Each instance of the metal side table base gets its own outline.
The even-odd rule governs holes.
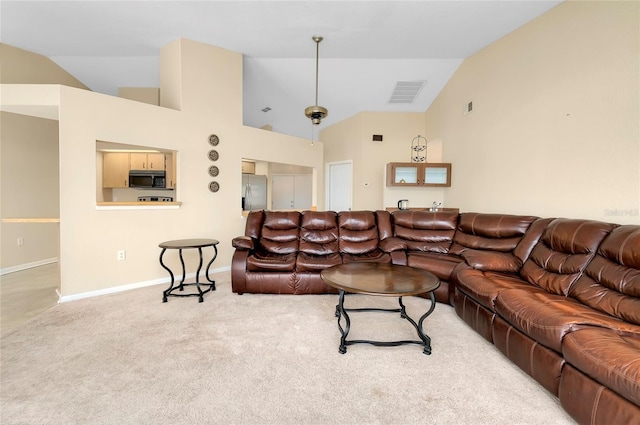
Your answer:
[[[170,287],[163,292],[162,303],[167,302],[169,296],[182,297],[190,297],[197,296],[200,303],[204,301],[203,294],[216,290],[215,280],[212,280],[209,275],[211,266],[218,254],[216,245],[220,242],[213,239],[188,239],[184,240],[169,241],[158,244],[162,249],[159,259],[161,266],[169,273],[171,280]],[[185,283],[186,275],[186,269],[182,253],[183,249],[198,249],[199,257],[199,261],[194,283]],[[178,249],[182,270],[182,277],[179,284],[175,286],[175,277],[172,271],[163,261],[163,257],[167,249]],[[203,263],[203,255],[202,248],[209,246],[213,247],[214,255],[207,265],[205,271],[205,277],[208,283],[200,282],[200,274]],[[186,286],[195,286],[198,292],[182,293],[175,293],[175,291],[182,292]]]

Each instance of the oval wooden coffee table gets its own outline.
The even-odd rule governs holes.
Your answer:
[[[339,290],[339,300],[335,314],[338,319],[338,326],[342,335],[340,343],[339,352],[345,354],[348,345],[365,343],[377,346],[396,346],[406,344],[416,344],[424,346],[424,354],[431,355],[431,338],[423,331],[423,321],[434,311],[436,302],[433,291],[440,285],[440,280],[432,273],[419,269],[406,266],[376,263],[357,262],[338,265],[326,269],[321,272],[321,279],[330,286]],[[347,312],[362,312],[365,311],[376,311],[397,313],[412,324],[421,340],[380,341],[362,340],[347,340],[350,328],[350,318]],[[379,296],[398,297],[400,309],[363,308],[344,308],[345,293],[361,294]],[[407,315],[402,299],[403,296],[419,295],[429,293],[431,304],[426,313],[422,315],[417,323]],[[344,328],[341,322],[343,317],[345,322]]]

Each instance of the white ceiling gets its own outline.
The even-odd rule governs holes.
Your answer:
[[[0,41],[49,57],[94,91],[116,95],[119,87],[159,87],[159,50],[181,36],[186,38],[244,53],[244,124],[256,127],[271,124],[274,131],[306,138],[311,138],[312,125],[304,115],[304,108],[315,103],[315,44],[310,37],[321,34],[319,73],[319,104],[330,111],[319,127],[323,128],[362,111],[425,111],[464,59],[562,2],[541,0],[465,1],[338,1],[326,0],[304,1],[103,1],[0,1]],[[412,104],[389,104],[388,101],[397,81],[427,81],[424,87]],[[266,107],[272,108],[269,112],[261,112]]]

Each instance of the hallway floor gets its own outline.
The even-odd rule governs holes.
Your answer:
[[[59,298],[56,291],[59,285],[60,278],[59,263],[53,263],[0,276],[0,333],[4,333],[17,326],[29,320],[57,304]]]

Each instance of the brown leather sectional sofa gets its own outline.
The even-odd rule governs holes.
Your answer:
[[[245,236],[233,239],[232,286],[233,292],[304,294],[334,293],[319,277],[320,270],[333,265],[353,261],[376,261],[407,265],[434,272],[442,282],[435,295],[438,302],[452,304],[458,316],[559,399],[565,410],[580,424],[640,424],[640,226],[614,224],[588,220],[493,214],[411,211],[301,212],[254,211],[248,215]]]

